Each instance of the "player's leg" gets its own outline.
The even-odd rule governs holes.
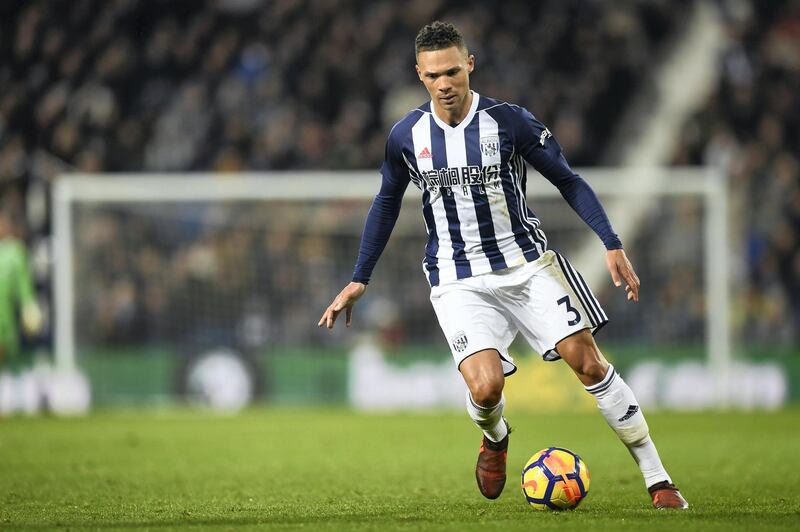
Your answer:
[[[535,264],[531,263],[513,282],[506,283],[514,290],[509,293],[507,309],[530,344],[546,361],[564,358],[590,393],[594,396],[603,415],[611,427],[625,444],[639,465],[648,488],[672,485],[649,435],[647,424],[632,391],[606,360],[595,344],[592,334],[607,323],[608,319],[601,306],[578,271],[574,269],[564,257],[548,250]],[[525,294],[521,298],[515,294]]]
[[[509,435],[508,426],[503,416],[505,401],[502,393],[505,377],[499,352],[494,349],[486,349],[465,358],[458,367],[468,387],[466,402],[469,416],[483,432],[483,436],[476,466],[476,478],[481,494],[490,499],[496,499],[502,492],[506,479],[506,465]]]
[[[508,429],[503,418],[504,399],[502,394],[505,376],[517,370],[506,352],[517,330],[510,327],[508,317],[501,312],[485,289],[481,278],[471,278],[447,285],[431,288],[431,301],[443,332],[448,341],[454,361],[468,386],[466,405],[469,416],[482,431],[483,436],[476,468],[476,477],[479,489],[485,497],[493,499],[499,496],[505,484]]]
[[[662,463],[657,450],[649,434],[649,428],[634,393],[601,353],[588,329],[585,329],[558,342],[555,349],[563,360],[569,365],[588,392],[592,394],[604,418],[633,456],[640,469],[647,487],[653,498],[654,505],[658,508],[685,508],[689,506],[674,486]]]

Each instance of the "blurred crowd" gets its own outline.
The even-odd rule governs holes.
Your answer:
[[[380,166],[387,131],[405,112],[427,100],[414,72],[413,37],[422,25],[438,17],[460,26],[478,63],[471,84],[479,92],[527,106],[556,133],[573,166],[591,166],[602,162],[616,125],[669,44],[678,37],[692,0],[508,2],[417,0],[402,2],[356,0],[37,0],[0,2],[0,186],[3,208],[28,221],[29,239],[48,232],[46,194],[48,180],[57,172],[236,171],[286,169],[366,169]],[[257,210],[173,209],[174,231],[147,219],[140,210],[91,211],[79,224],[84,261],[76,267],[81,281],[81,333],[103,344],[183,339],[189,328],[211,336],[235,334],[283,342],[309,335],[306,319],[311,308],[320,309],[352,267],[363,210],[353,220],[347,206],[331,211],[355,227],[336,241],[305,230],[298,211],[286,210],[280,231],[255,229],[263,220]],[[799,117],[800,27],[798,1],[754,2],[720,1],[729,43],[720,61],[720,83],[708,103],[687,125],[673,164],[716,164],[730,172],[735,234],[746,235],[737,251],[748,258],[746,271],[736,272],[744,290],[736,316],[754,340],[793,340],[800,326],[800,243]],[[702,337],[703,300],[685,287],[698,285],[698,271],[651,264],[651,286],[662,287],[655,304],[671,318],[652,323],[647,338]],[[388,267],[420,277],[418,240],[401,240]],[[696,233],[701,207],[688,205],[665,209],[664,217]],[[405,319],[414,338],[439,338],[430,314]],[[384,297],[427,309],[423,280],[419,290]],[[232,236],[219,233],[219,217],[242,228]],[[646,229],[648,241],[665,237],[657,224]],[[203,296],[216,301],[216,310],[204,315]],[[261,286],[266,298],[253,295],[252,286]],[[393,311],[379,308],[373,315],[391,315]],[[673,249],[672,257],[696,248]]]
[[[460,25],[478,64],[472,84],[480,91],[524,105],[557,130],[575,165],[591,164],[597,160],[626,100],[633,94],[663,42],[674,31],[687,0],[614,3],[572,1],[547,3],[515,1],[500,6],[481,1],[414,0],[410,2],[291,0],[144,1],[140,0],[48,0],[0,3],[0,179],[14,179],[26,172],[26,160],[37,150],[45,150],[80,171],[259,170],[282,168],[372,168],[380,165],[386,133],[395,120],[426,99],[414,72],[413,37],[422,25],[437,16]]]
[[[794,0],[783,2],[758,2],[728,1],[720,3],[725,21],[727,43],[719,62],[720,76],[717,86],[704,107],[687,123],[673,162],[677,165],[714,165],[722,168],[730,178],[729,184],[732,218],[731,236],[738,246],[731,250],[733,256],[745,257],[744,268],[734,273],[737,286],[735,312],[741,341],[758,344],[795,343],[800,341],[800,195],[800,47],[800,2]]]
[[[351,273],[368,200],[345,202],[260,202],[246,201],[186,205],[178,204],[94,206],[76,209],[76,233],[81,235],[75,250],[76,307],[78,344],[83,347],[122,346],[147,344],[180,346],[185,353],[221,345],[256,351],[266,345],[285,346],[337,342],[345,338],[316,327],[317,310],[326,307],[333,292]],[[406,332],[422,343],[437,341],[440,333],[428,313],[412,314],[400,324],[387,306],[427,309],[428,292],[418,257],[425,244],[416,217],[404,217],[378,271],[386,280],[372,284],[372,300],[360,313],[356,331],[403,326],[403,338],[393,337],[394,342],[404,341]]]
[[[49,231],[42,184],[56,172],[159,171],[218,171],[289,169],[362,169],[379,167],[387,132],[395,121],[427,99],[414,72],[413,38],[421,26],[438,17],[460,26],[478,63],[471,84],[480,92],[527,106],[557,132],[574,165],[597,164],[626,105],[676,31],[690,0],[611,3],[573,0],[556,2],[420,0],[401,2],[357,0],[171,0],[43,0],[0,3],[0,180],[5,205],[14,212],[25,213],[32,236]],[[182,335],[162,317],[191,324],[220,318],[225,326],[201,326],[207,330],[223,330],[248,312],[280,314],[282,338],[307,334],[306,323],[290,326],[291,315],[307,315],[309,305],[320,309],[322,301],[305,301],[308,284],[296,280],[298,272],[280,272],[296,250],[307,250],[301,260],[311,268],[313,258],[345,249],[351,256],[337,262],[351,267],[357,243],[329,245],[301,234],[273,234],[262,248],[264,238],[246,229],[230,240],[206,229],[183,232],[173,244],[160,243],[170,231],[150,226],[123,212],[107,212],[81,226],[80,245],[93,244],[76,270],[81,284],[80,329],[100,342],[123,343],[136,339],[178,338]],[[261,252],[259,258],[270,278],[254,279],[218,271],[219,264],[229,264],[236,240]],[[245,280],[259,286],[276,284],[295,296],[247,304]],[[205,290],[218,302],[218,313],[205,319],[196,303]],[[327,271],[328,284],[318,291],[325,299],[349,272]],[[419,246],[398,261],[418,275]],[[210,226],[193,211],[190,226]],[[426,314],[419,327],[433,330]],[[239,315],[225,321],[226,311]]]

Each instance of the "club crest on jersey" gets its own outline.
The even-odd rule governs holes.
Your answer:
[[[498,153],[499,147],[499,136],[487,136],[480,139],[480,149],[482,154],[487,157],[492,157]]]
[[[467,347],[468,341],[466,335],[464,331],[458,331],[455,335],[451,341],[454,349],[459,353],[464,351]]]

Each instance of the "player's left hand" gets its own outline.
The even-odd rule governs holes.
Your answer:
[[[606,260],[607,266],[615,286],[621,286],[623,281],[626,283],[625,288],[627,300],[637,302],[639,299],[638,294],[641,283],[623,249],[607,250]]]

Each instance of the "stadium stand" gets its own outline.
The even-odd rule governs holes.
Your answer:
[[[376,169],[382,158],[386,132],[403,113],[426,99],[415,77],[411,38],[421,25],[434,18],[450,19],[462,28],[479,64],[472,84],[482,92],[530,107],[557,132],[574,166],[598,164],[620,116],[665,47],[679,33],[682,13],[691,0],[615,3],[505,1],[502,10],[482,1],[417,0],[410,3],[358,1],[252,1],[248,0],[145,2],[133,0],[57,0],[0,3],[0,156],[0,182],[5,184],[4,202],[24,211],[26,190],[39,179],[34,162],[43,155],[63,169],[83,172],[308,169]],[[166,292],[156,273],[170,270],[184,276],[174,284],[180,288],[193,277],[185,267],[187,256],[221,249],[225,242],[187,241],[178,254],[166,255],[153,228],[123,221],[117,213],[91,231],[95,267],[106,273],[88,279],[84,294],[104,294],[91,300],[81,324],[110,344],[134,338],[180,334],[159,329],[164,313],[183,323],[171,308],[180,297]],[[27,214],[34,231],[47,232],[46,211]],[[124,256],[106,247],[124,237],[136,255]],[[242,297],[242,287],[216,286],[231,300]],[[306,322],[280,329],[285,336],[304,334]],[[286,256],[278,241],[259,260]],[[416,269],[418,248],[405,250]],[[427,323],[419,323],[434,338],[440,334]],[[221,329],[231,324],[220,314]]]
[[[4,177],[11,178],[29,153],[42,148],[82,171],[310,168],[370,168],[379,164],[386,132],[398,115],[387,110],[398,86],[416,87],[409,36],[433,16],[454,20],[462,26],[480,65],[474,83],[487,93],[534,108],[541,119],[557,128],[574,165],[587,165],[597,161],[617,117],[680,20],[679,10],[668,2],[644,2],[622,5],[574,2],[540,3],[510,2],[497,10],[482,2],[417,1],[411,6],[363,1],[313,2],[312,9],[297,1],[253,2],[155,2],[78,0],[3,3],[0,7],[0,52],[5,59],[0,74]],[[425,100],[419,89],[417,101]]]
[[[756,344],[789,344],[800,340],[800,240],[800,55],[800,4],[796,2],[721,2],[721,6],[727,28],[728,42],[719,61],[720,75],[718,85],[705,106],[696,113],[686,125],[673,164],[678,165],[717,165],[730,175],[730,195],[733,212],[738,213],[732,224],[732,235],[739,248],[733,251],[745,258],[743,271],[736,272],[741,289],[736,291],[736,328],[744,332],[739,340]]]

